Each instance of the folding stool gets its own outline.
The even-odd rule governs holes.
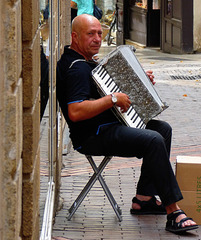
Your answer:
[[[97,167],[91,155],[85,155],[94,171],[93,175],[91,177],[88,182],[83,189],[77,198],[74,202],[69,210],[69,213],[68,220],[71,220],[72,217],[84,199],[96,181],[98,179],[103,189],[117,216],[120,222],[121,220],[122,222],[121,210],[117,204],[113,196],[101,175],[102,172],[110,160],[111,160],[112,156],[105,156],[99,166]]]

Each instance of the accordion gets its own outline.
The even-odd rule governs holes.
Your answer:
[[[99,92],[101,96],[108,95],[115,92],[121,92],[126,94],[129,96],[131,103],[130,107],[126,113],[122,113],[119,107],[115,106],[112,109],[114,113],[120,121],[128,126],[136,128],[145,128],[147,122],[159,114],[169,106],[162,102],[153,85],[145,72],[138,61],[134,53],[135,50],[134,47],[127,45],[118,47],[101,60],[97,67],[92,71],[92,76],[97,86]]]

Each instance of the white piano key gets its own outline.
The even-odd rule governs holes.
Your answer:
[[[139,115],[135,112],[132,112],[131,118],[131,122],[132,120],[134,122],[136,117]]]
[[[142,121],[140,117],[137,115],[133,122],[134,122],[136,126],[136,128],[141,121]]]
[[[132,118],[136,113],[135,108],[134,110],[133,106],[131,106],[131,111],[129,111],[130,118]]]
[[[101,79],[101,83],[106,84],[107,84],[107,83],[110,78],[109,74],[105,75],[105,77]]]
[[[117,85],[112,81],[108,86],[108,90],[111,94],[112,91],[111,91],[113,88],[114,87]]]
[[[118,88],[119,87],[115,84],[113,88],[112,87],[111,92],[116,92]]]
[[[145,128],[146,126],[146,124],[142,121],[141,120],[140,124],[138,124],[137,128]]]

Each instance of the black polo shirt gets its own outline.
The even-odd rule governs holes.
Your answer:
[[[72,140],[74,148],[77,149],[81,148],[83,141],[92,135],[98,134],[101,127],[108,124],[112,124],[118,121],[110,109],[90,119],[82,121],[77,122],[73,122],[69,119],[68,114],[68,105],[74,102],[81,102],[85,100],[96,99],[100,98],[100,94],[98,92],[95,84],[93,78],[92,80],[91,72],[96,66],[95,62],[91,62],[83,61],[84,57],[73,50],[68,48],[70,47],[65,45],[64,52],[57,64],[57,80],[56,84],[57,94],[57,98],[62,111],[70,130],[70,136]],[[79,59],[81,61],[74,61]]]

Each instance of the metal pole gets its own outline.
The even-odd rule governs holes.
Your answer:
[[[53,106],[54,108],[53,99],[53,66],[54,68],[53,61],[53,1],[55,0],[50,0],[50,38],[49,36],[50,44],[50,65],[49,63],[50,69],[50,91],[49,95],[50,105],[49,119],[50,123],[50,139],[49,144],[50,154],[49,158],[50,162],[50,177],[54,176],[53,175],[53,158],[54,154],[53,137],[53,127],[54,129],[53,123],[54,125],[53,116]]]

